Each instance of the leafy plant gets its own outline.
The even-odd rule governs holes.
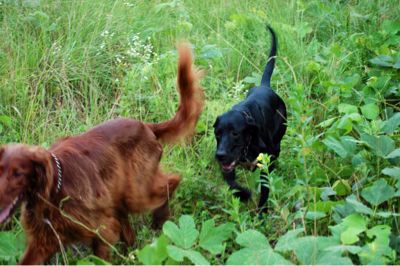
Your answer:
[[[184,215],[179,218],[179,223],[178,225],[168,220],[163,227],[163,234],[151,244],[138,251],[138,257],[139,261],[145,264],[160,264],[169,258],[177,262],[184,262],[185,258],[197,265],[206,265],[210,262],[199,252],[199,248],[209,252],[210,254],[215,255],[221,254],[225,249],[223,242],[227,240],[231,235],[233,230],[233,224],[227,223],[216,226],[214,220],[211,219],[204,222],[202,225],[200,233],[196,228],[193,217],[188,215]],[[157,255],[153,255],[155,251]]]

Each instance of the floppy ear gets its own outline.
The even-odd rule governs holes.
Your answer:
[[[31,160],[34,166],[34,171],[31,182],[33,187],[31,189],[35,192],[39,193],[47,200],[50,196],[51,191],[53,184],[53,169],[51,161],[51,155],[45,150],[42,148],[36,147],[31,149]]]
[[[218,125],[220,117],[217,117],[216,120],[213,125],[213,128],[216,128],[217,124]]]

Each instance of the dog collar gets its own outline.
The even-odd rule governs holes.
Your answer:
[[[57,172],[57,180],[56,193],[57,193],[61,190],[62,182],[62,171],[61,164],[59,160],[55,154],[51,153],[51,155],[54,160],[56,164]]]

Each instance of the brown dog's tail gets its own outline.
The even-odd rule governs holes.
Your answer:
[[[191,135],[203,109],[204,103],[204,94],[202,89],[199,85],[198,82],[201,77],[201,73],[195,70],[194,66],[192,64],[192,56],[190,46],[186,43],[181,43],[178,47],[179,56],[178,67],[178,74],[177,83],[180,96],[180,100],[178,109],[174,117],[167,121],[159,123],[151,123],[147,124],[158,138],[163,142],[173,142]]]

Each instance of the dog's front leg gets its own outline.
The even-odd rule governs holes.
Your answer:
[[[260,176],[261,189],[260,193],[260,197],[258,207],[258,211],[261,213],[267,213],[269,207],[265,206],[269,196],[269,192],[268,175],[263,171],[261,171]]]
[[[235,174],[235,170],[234,170],[230,172],[223,172],[223,175],[225,180],[229,186],[231,190],[236,190],[234,193],[235,196],[239,198],[242,202],[249,200],[251,196],[251,194],[250,190],[241,186],[236,182],[235,178],[236,178]]]
[[[151,225],[153,229],[161,229],[165,221],[169,218],[170,214],[169,204],[168,199],[164,204],[153,211],[152,220],[152,225]]]
[[[19,263],[21,265],[43,265],[58,249],[58,245],[46,245],[43,243],[29,243],[27,248],[22,259]]]
[[[95,238],[94,240],[93,238],[92,248],[95,255],[103,259],[104,260],[108,261],[110,257],[110,249],[108,245],[106,244],[101,240],[97,238]]]
[[[268,175],[267,173],[263,171],[260,172],[260,181],[261,185],[260,198],[258,206],[258,210],[260,214],[263,213],[267,213],[269,207],[265,206],[267,201],[269,197],[269,191],[270,191],[269,187],[269,183],[268,176],[275,168],[275,161],[276,156],[271,156],[271,162],[268,168]]]

